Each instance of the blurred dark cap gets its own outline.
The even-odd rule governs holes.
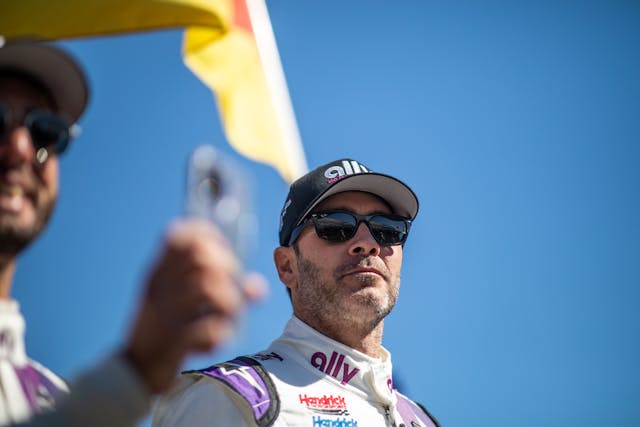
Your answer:
[[[24,75],[33,79],[44,86],[50,93],[58,113],[64,116],[73,123],[77,121],[83,113],[88,103],[89,95],[89,88],[86,76],[80,65],[71,55],[60,48],[48,43],[22,40],[7,41],[3,44],[4,39],[0,38],[0,70]]]

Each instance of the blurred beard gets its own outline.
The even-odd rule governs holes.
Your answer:
[[[3,258],[16,256],[28,246],[31,242],[37,238],[47,225],[53,212],[56,202],[55,198],[41,203],[36,208],[36,220],[29,226],[18,225],[16,219],[11,214],[0,214],[0,254]]]

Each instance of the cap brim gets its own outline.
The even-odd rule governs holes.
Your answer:
[[[419,204],[418,199],[414,192],[405,184],[401,181],[391,176],[373,172],[348,176],[342,179],[333,185],[326,191],[318,196],[309,206],[305,212],[300,216],[298,222],[309,214],[316,206],[329,197],[336,194],[349,191],[357,191],[370,193],[379,197],[389,204],[394,213],[408,218],[412,220],[416,217],[419,209]]]
[[[50,91],[59,113],[63,115],[72,122],[76,122],[84,111],[88,102],[89,94],[88,84],[84,73],[81,67],[71,56],[55,46],[37,42],[11,41],[0,47],[0,68],[11,69],[15,71],[25,73],[40,82]]]

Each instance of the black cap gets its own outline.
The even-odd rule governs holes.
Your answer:
[[[412,220],[416,217],[419,207],[417,196],[408,186],[398,179],[388,175],[373,172],[367,167],[353,159],[340,159],[321,166],[309,172],[294,182],[291,186],[280,216],[279,241],[281,246],[287,246],[293,229],[303,221],[319,203],[334,194],[349,191],[360,191],[370,193],[379,197],[388,203],[394,213],[408,218]]]
[[[50,93],[56,105],[57,111],[73,123],[77,121],[87,106],[89,95],[87,79],[81,67],[73,57],[58,47],[47,43],[25,40],[11,40],[3,44],[3,40],[0,36],[0,70],[4,69],[27,75],[42,84]]]

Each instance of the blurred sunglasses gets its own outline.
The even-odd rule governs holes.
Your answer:
[[[29,130],[34,147],[38,151],[45,148],[48,153],[62,154],[67,148],[71,139],[77,134],[78,127],[70,124],[58,114],[42,110],[33,110],[26,114],[20,124],[25,126]],[[12,111],[4,105],[0,104],[0,137],[9,131],[14,124]],[[40,155],[38,152],[38,157],[40,160]]]
[[[312,221],[316,233],[319,238],[335,243],[345,242],[354,237],[360,224],[364,222],[377,243],[383,246],[403,245],[408,235],[411,224],[411,220],[398,215],[386,214],[359,215],[348,211],[340,210],[324,212],[314,213],[310,215],[299,225],[293,230],[289,241],[289,245],[296,241],[308,221]]]

